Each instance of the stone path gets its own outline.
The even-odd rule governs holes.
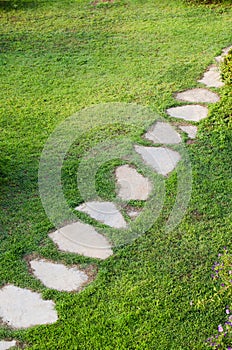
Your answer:
[[[151,146],[134,145],[135,150],[142,160],[146,164],[154,171],[162,176],[168,176],[177,166],[182,156],[171,146],[181,143],[181,135],[176,128],[187,134],[189,138],[194,139],[197,133],[197,125],[187,124],[191,122],[198,122],[202,119],[207,117],[208,107],[200,104],[213,103],[219,101],[219,95],[205,88],[196,88],[180,92],[175,95],[177,101],[185,101],[189,104],[176,107],[168,108],[166,112],[170,117],[186,121],[187,125],[183,124],[174,127],[167,123],[158,121],[145,133],[144,138],[152,144]],[[41,294],[11,285],[6,285],[0,289],[0,318],[2,322],[13,328],[26,328],[38,325],[54,323],[58,320],[58,315],[55,309],[55,303],[51,300],[43,300]],[[90,258],[105,259],[114,254],[110,242],[107,237],[97,232],[93,226],[77,221],[65,226],[48,235],[57,246],[57,250],[82,255]],[[48,288],[69,292],[78,290],[88,282],[88,275],[75,266],[69,267],[62,264],[37,258],[29,261],[29,271]],[[135,200],[147,200],[152,190],[151,182],[143,176],[134,168],[127,164],[116,168],[115,173],[118,190],[117,195],[122,201]],[[74,209],[88,214],[92,218],[106,225],[120,230],[126,229],[128,225],[121,212],[121,208],[117,207],[114,202],[104,202],[94,201],[85,203]],[[222,86],[218,65],[211,65],[198,82],[208,87],[218,88]],[[16,340],[0,340],[0,350],[6,350],[16,345]],[[135,208],[131,207],[127,211],[128,216],[134,219],[141,213]],[[215,58],[216,62],[221,62],[232,46],[222,50],[222,55]],[[159,145],[168,145],[163,148]]]

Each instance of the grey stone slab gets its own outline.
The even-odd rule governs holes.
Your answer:
[[[142,211],[136,210],[131,210],[127,211],[128,217],[129,215],[132,220],[137,218],[141,212]]]
[[[127,225],[122,215],[113,202],[104,202],[94,201],[92,202],[87,202],[75,208],[77,210],[86,213],[96,220],[105,224],[111,227],[118,228],[118,229],[127,227]]]
[[[33,273],[46,287],[60,291],[68,291],[68,292],[76,290],[82,286],[82,285],[88,281],[88,277],[86,274],[75,267],[69,268],[62,264],[53,263],[44,259],[37,259],[30,261],[30,265],[33,271]]]
[[[215,57],[215,60],[219,63],[221,63],[224,59],[225,56],[228,55],[229,51],[232,50],[232,45],[230,46],[229,46],[225,48],[222,50],[222,54],[219,56]]]
[[[127,165],[119,166],[116,170],[116,174],[117,184],[119,185],[119,189],[118,196],[124,200],[146,200],[151,192],[152,188],[152,186],[149,180],[140,174],[133,168]]]
[[[182,125],[184,126],[179,125],[179,128],[186,133],[188,133],[186,134],[190,137],[188,138],[194,139],[196,136],[197,132],[197,128],[196,126],[188,125]]]
[[[212,64],[204,74],[202,78],[203,79],[198,80],[198,82],[202,83],[209,87],[213,87],[218,88],[222,87],[224,84],[221,79],[219,70],[217,66]]]
[[[161,147],[148,147],[140,146],[136,145],[135,148],[136,152],[142,156],[142,158],[146,164],[150,165],[156,172],[165,176],[175,169],[175,168],[181,157],[179,153],[170,149]]]
[[[0,341],[0,350],[6,350],[11,348],[15,346],[17,345],[15,344],[17,344],[15,340],[10,341],[6,341],[2,340],[4,341]]]
[[[145,135],[145,138],[151,141],[153,141],[153,143],[166,144],[177,144],[181,142],[181,138],[179,134],[176,131],[170,124],[163,122],[157,122],[149,129]]]
[[[13,285],[7,285],[0,290],[0,317],[4,322],[13,327],[18,328],[26,328],[38,325],[54,323],[58,320],[58,316],[56,311],[54,302],[50,300],[43,300],[40,294],[29,290],[20,288]]]
[[[167,109],[167,114],[172,117],[185,120],[188,121],[193,121],[197,122],[207,117],[208,113],[208,108],[203,106],[197,105],[183,105],[185,106],[175,107],[174,107]]]
[[[201,88],[196,88],[194,89],[190,89],[176,94],[175,97],[176,99],[180,101],[184,101],[196,103],[214,103],[219,101],[220,99],[220,97],[215,93],[207,89]]]
[[[75,253],[89,257],[103,259],[107,258],[113,254],[110,244],[106,238],[102,235],[97,232],[92,226],[80,222],[77,222],[67,225],[60,229],[54,232],[49,234],[49,237],[57,244],[59,249],[66,252]]]

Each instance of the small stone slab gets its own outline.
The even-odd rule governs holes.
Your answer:
[[[214,103],[219,101],[220,99],[220,97],[215,93],[207,89],[201,88],[196,88],[194,89],[190,89],[176,94],[175,97],[176,99],[180,101],[184,101],[196,103]]]
[[[86,274],[75,267],[69,268],[62,264],[53,263],[42,259],[40,260],[36,259],[31,261],[30,260],[30,265],[33,271],[33,273],[46,287],[60,291],[68,291],[68,292],[76,290],[82,286],[82,285],[88,281],[88,277]]]
[[[215,57],[215,60],[219,63],[221,63],[224,59],[224,57],[228,54],[231,49],[232,51],[232,45],[228,47],[227,47],[222,50],[222,54],[219,56]]]
[[[170,124],[163,122],[158,122],[152,126],[145,135],[145,138],[151,141],[153,141],[153,143],[166,144],[178,144],[182,141],[180,136],[174,129]]]
[[[42,300],[41,294],[25,289],[20,288],[13,285],[7,285],[0,290],[0,318],[6,323],[10,326],[17,328],[26,328],[31,327],[36,325],[49,324],[56,322],[58,320],[58,316],[56,311],[54,302],[50,300]]]
[[[133,220],[137,218],[141,212],[142,211],[134,210],[129,210],[128,212],[127,210],[128,217],[129,215],[132,220]]]
[[[12,341],[0,341],[0,350],[6,350],[11,348],[15,346],[16,346],[16,341],[14,340]]]
[[[86,213],[96,220],[105,224],[111,227],[118,228],[118,229],[127,227],[127,225],[122,215],[113,202],[104,202],[94,201],[92,202],[87,202],[75,208],[77,210]]]
[[[179,128],[186,133],[188,134],[186,135],[188,135],[190,139],[194,139],[196,136],[197,132],[197,128],[196,126],[188,125],[189,126],[185,125],[187,126],[183,125],[184,126],[179,125]]]
[[[151,192],[152,188],[152,186],[149,180],[140,174],[133,168],[127,165],[119,166],[116,170],[116,176],[117,182],[120,188],[119,189],[118,196],[124,200],[146,200]]]
[[[49,234],[49,236],[57,245],[60,250],[72,253],[75,253],[89,257],[103,259],[107,258],[113,254],[110,244],[106,238],[102,235],[97,232],[92,226],[79,222],[75,222],[64,227],[54,232]]]
[[[223,86],[224,84],[221,80],[220,73],[218,67],[215,65],[211,65],[208,69],[204,74],[202,79],[198,80],[198,82],[202,83],[209,87],[213,87],[218,88]]]
[[[180,119],[183,119],[187,121],[193,121],[197,122],[207,117],[208,113],[208,108],[203,106],[197,105],[184,105],[186,106],[174,107],[167,109],[167,114],[172,117]]]
[[[174,169],[181,158],[180,154],[177,152],[167,148],[160,147],[154,148],[156,147],[147,147],[135,145],[135,151],[142,156],[142,158],[146,164],[150,165],[156,172],[165,176],[174,170]]]

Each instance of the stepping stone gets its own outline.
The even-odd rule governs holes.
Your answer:
[[[89,257],[103,259],[107,258],[113,254],[110,244],[106,238],[102,235],[97,232],[92,226],[79,222],[75,222],[64,227],[54,232],[49,234],[49,236],[58,247],[60,250],[72,253],[75,253]]]
[[[56,322],[58,320],[58,316],[56,311],[54,302],[50,300],[42,300],[41,294],[25,289],[20,288],[13,285],[7,285],[0,290],[0,318],[6,323],[10,326],[17,328],[26,328],[31,327],[36,325],[49,324]]]
[[[11,348],[15,346],[16,346],[16,341],[14,340],[12,341],[0,341],[0,350],[6,350]]]
[[[222,50],[222,54],[219,56],[215,57],[215,60],[219,63],[221,63],[224,59],[224,57],[228,54],[231,49],[232,51],[232,45],[228,47],[227,47]]]
[[[198,80],[198,82],[202,83],[209,87],[213,87],[218,88],[223,86],[224,84],[221,80],[220,73],[217,66],[215,65],[211,65],[207,71],[204,74],[202,79]]]
[[[87,202],[75,208],[77,210],[86,213],[96,220],[105,224],[111,227],[121,229],[119,228],[124,228],[128,227],[122,215],[113,202],[104,202],[94,201],[92,202]]]
[[[177,100],[182,101],[201,103],[214,103],[219,101],[220,99],[220,97],[215,93],[206,89],[202,88],[197,88],[193,89],[190,89],[176,94],[175,97]]]
[[[151,141],[153,141],[153,143],[166,144],[177,144],[181,142],[181,138],[180,136],[174,129],[170,124],[162,122],[158,122],[152,126],[150,130],[145,134],[145,138]]]
[[[75,267],[73,268],[69,268],[62,264],[53,263],[42,259],[40,260],[34,260],[30,261],[30,265],[33,271],[33,273],[46,287],[60,291],[68,291],[68,292],[76,290],[82,286],[82,285],[88,281],[88,276],[83,272],[79,270]]]
[[[149,180],[140,174],[133,168],[127,165],[119,166],[116,170],[116,176],[117,182],[120,187],[119,191],[118,196],[124,200],[146,200],[151,192],[152,188],[152,186]]]
[[[127,212],[128,216],[130,216],[130,217],[132,220],[136,218],[141,212],[142,211],[135,210],[131,210]]]
[[[198,105],[184,105],[186,106],[174,107],[167,109],[167,114],[172,117],[178,118],[179,119],[183,119],[187,121],[193,121],[197,122],[207,117],[208,113],[208,109],[209,108]]]
[[[153,168],[156,172],[165,176],[170,173],[174,169],[181,158],[180,154],[177,152],[167,148],[160,147],[154,148],[156,147],[147,147],[135,145],[135,151],[142,156],[142,158],[146,164],[147,164]]]
[[[184,126],[179,125],[179,128],[186,133],[188,133],[186,134],[190,137],[188,138],[194,139],[196,136],[197,132],[197,128],[196,126],[188,125],[189,126],[182,125]]]

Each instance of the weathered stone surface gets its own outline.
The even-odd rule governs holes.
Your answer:
[[[215,93],[206,89],[202,88],[196,88],[194,89],[190,89],[176,94],[175,97],[176,99],[180,101],[184,101],[196,103],[214,103],[219,101],[220,99],[220,97]]]
[[[168,174],[174,169],[181,158],[180,154],[177,152],[167,148],[159,147],[148,147],[140,146],[136,145],[135,148],[136,152],[140,154],[145,163],[149,165],[158,173],[164,175],[164,176]]]
[[[76,210],[87,213],[89,215],[96,220],[114,228],[124,228],[128,227],[122,215],[113,202],[102,202],[94,201],[92,202],[87,202],[75,208]]]
[[[209,87],[213,87],[218,88],[223,86],[224,84],[221,80],[220,73],[218,67],[215,65],[211,65],[208,69],[204,74],[202,78],[203,79],[198,80],[198,82],[202,83]]]
[[[177,144],[181,142],[181,138],[180,136],[170,124],[163,122],[158,122],[152,126],[145,135],[145,138],[154,142],[154,143],[165,144]]]
[[[229,46],[225,48],[222,50],[222,54],[219,56],[215,57],[215,60],[219,63],[221,63],[224,59],[224,57],[228,54],[231,49],[232,51],[232,45],[230,46]]]
[[[82,285],[88,281],[88,276],[83,272],[79,270],[75,267],[69,268],[64,265],[50,262],[43,259],[39,260],[34,260],[30,261],[30,265],[33,271],[33,273],[45,286],[49,288],[54,289],[61,291],[71,291],[76,290],[82,286]]]
[[[12,341],[0,341],[0,350],[6,350],[11,348],[15,346],[16,346],[16,341],[14,340]]]
[[[129,210],[128,212],[127,210],[128,217],[129,215],[132,220],[135,219],[137,218],[135,217],[138,217],[141,212],[142,211],[134,210]]]
[[[105,259],[113,254],[110,244],[106,238],[102,235],[97,232],[92,226],[79,222],[75,222],[64,227],[54,232],[49,234],[49,237],[57,244],[59,249],[66,252],[75,253],[89,257],[97,258],[101,259]]]
[[[184,105],[186,106],[174,107],[167,109],[167,114],[172,117],[180,119],[183,119],[187,121],[193,121],[197,122],[207,117],[208,113],[208,109],[209,108],[198,105]]]
[[[20,288],[13,285],[7,285],[0,290],[0,318],[2,318],[3,322],[13,327],[18,328],[26,328],[37,325],[48,324],[56,322],[58,320],[58,316],[56,311],[54,307],[55,305],[53,301],[47,300],[43,300],[40,294],[29,290]]]
[[[184,126],[179,125],[179,127],[180,129],[188,134],[189,138],[194,139],[196,136],[197,132],[197,128],[196,126],[188,125],[182,125]]]
[[[119,166],[116,170],[116,176],[117,182],[120,188],[119,189],[118,196],[124,200],[146,200],[151,192],[152,188],[152,186],[149,180],[140,174],[133,168],[127,165]]]

